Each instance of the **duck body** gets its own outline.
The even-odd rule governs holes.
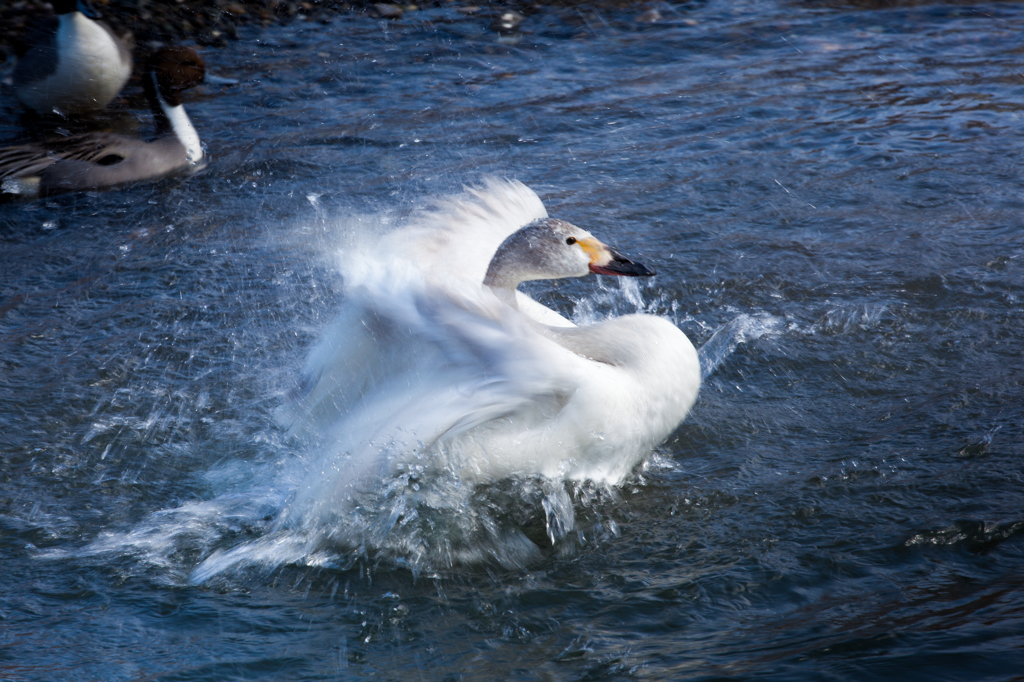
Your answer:
[[[159,177],[178,170],[198,167],[204,156],[199,137],[180,100],[180,92],[203,81],[206,66],[193,49],[179,47],[162,49],[152,59],[144,84],[156,124],[156,138],[150,141],[107,132],[90,133],[0,149],[0,190],[7,194],[28,195],[46,195],[71,191],[94,190]]]
[[[589,272],[643,276],[654,272],[620,256],[574,225],[548,218],[535,194],[522,184],[494,181],[420,217],[414,224],[389,234],[371,251],[384,259],[371,264],[350,253],[360,264],[346,272],[347,300],[342,314],[327,330],[306,361],[303,384],[281,416],[287,425],[330,441],[336,458],[302,496],[321,505],[365,477],[424,460],[466,482],[481,483],[519,475],[618,484],[678,426],[695,402],[700,385],[699,361],[693,345],[672,322],[654,315],[632,314],[578,326],[515,290],[521,280],[585,275]],[[410,259],[395,258],[395,248]]]
[[[35,24],[27,37],[27,50],[19,59],[13,74],[13,84],[16,95],[26,106],[41,114],[61,113],[66,115],[99,110],[105,107],[123,88],[132,72],[132,56],[126,45],[104,24],[90,19],[77,9],[74,0],[53,3],[59,14]]]
[[[18,177],[5,178],[1,187],[5,193],[29,195],[51,195],[64,192],[100,189],[121,185],[133,181],[162,176],[190,165],[184,147],[173,138],[161,138],[151,142],[111,133],[95,133],[71,137],[46,145],[27,145],[10,154],[0,149],[0,164],[14,160],[17,153],[25,154],[27,164]]]

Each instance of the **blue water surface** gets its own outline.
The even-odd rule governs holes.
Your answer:
[[[0,674],[4,680],[1011,680],[1024,672],[1024,419],[1024,282],[1024,9],[1019,4],[835,3],[710,0],[627,9],[549,9],[530,14],[511,35],[492,29],[493,10],[451,6],[407,12],[398,22],[353,15],[244,32],[236,43],[203,51],[211,69],[239,84],[202,86],[185,99],[212,162],[200,173],[122,189],[0,205]],[[283,430],[275,416],[294,388],[299,367],[343,302],[337,255],[354,231],[380,231],[432,200],[493,176],[515,178],[537,191],[552,215],[574,222],[655,267],[659,276],[638,285],[592,279],[530,284],[529,291],[554,308],[582,317],[644,310],[673,319],[700,348],[707,378],[689,419],[625,484],[614,488],[517,478],[479,486],[464,511],[471,523],[510,532],[453,537],[439,519],[431,537],[472,551],[462,563],[411,561],[366,510],[377,545],[320,547],[297,562],[272,547],[300,541],[274,525],[296,488],[288,467],[315,457],[315,445]],[[218,553],[261,540],[268,553],[208,577],[195,569]],[[12,143],[22,134],[6,94],[0,139]],[[145,131],[149,115],[140,108],[121,115]],[[569,513],[568,532],[551,531]]]

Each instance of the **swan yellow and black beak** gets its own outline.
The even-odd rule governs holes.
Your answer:
[[[652,269],[641,263],[635,262],[618,253],[595,238],[587,238],[578,242],[590,258],[589,268],[592,273],[606,275],[640,277],[652,276],[656,274]]]

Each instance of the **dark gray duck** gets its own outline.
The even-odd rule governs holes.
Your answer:
[[[3,193],[29,196],[98,189],[159,177],[178,170],[198,168],[204,157],[198,134],[187,116],[180,98],[181,92],[204,82],[206,65],[192,47],[173,47],[160,50],[151,58],[143,83],[155,117],[156,138],[149,141],[109,132],[89,133],[0,149],[0,189]]]

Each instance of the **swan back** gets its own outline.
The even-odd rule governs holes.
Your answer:
[[[700,366],[696,350],[684,333],[668,320],[652,315],[634,314],[609,319],[586,327],[562,328],[544,328],[542,333],[563,348],[590,361],[588,372],[596,386],[594,393],[598,400],[615,402],[619,405],[614,410],[594,408],[593,413],[602,413],[618,421],[617,430],[641,442],[644,452],[654,447],[667,437],[683,420],[696,400],[701,382]]]

